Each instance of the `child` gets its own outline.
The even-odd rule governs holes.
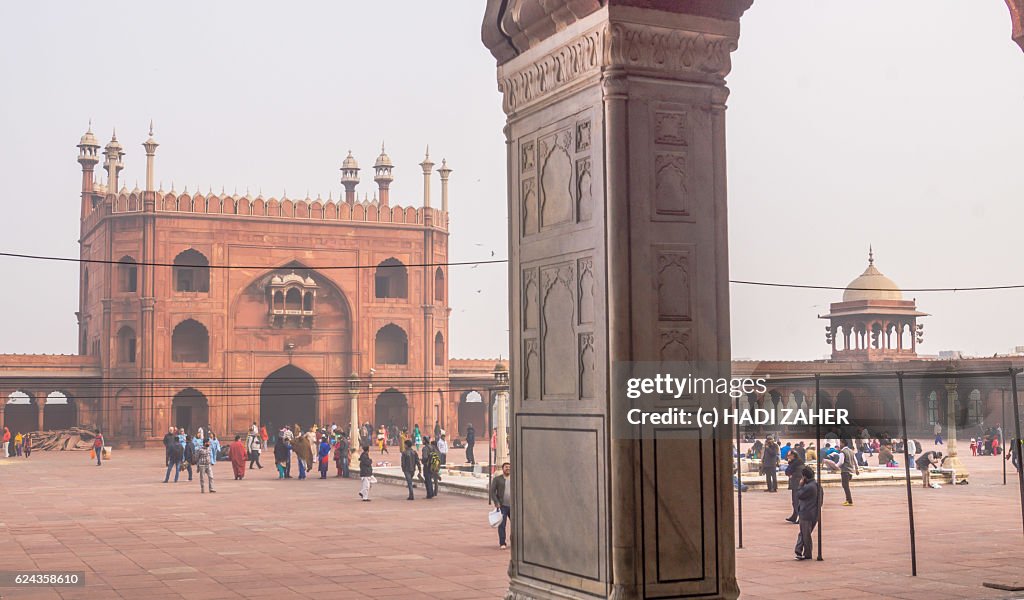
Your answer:
[[[970,449],[972,453],[972,456],[977,456],[977,443],[975,438],[971,438],[970,445]]]

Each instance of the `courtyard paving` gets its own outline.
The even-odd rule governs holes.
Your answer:
[[[50,589],[0,588],[0,598],[204,598],[500,598],[505,588],[508,552],[497,549],[495,531],[486,526],[484,500],[443,494],[435,500],[407,502],[402,487],[376,485],[371,503],[358,501],[358,480],[278,480],[271,468],[248,473],[245,481],[233,481],[229,463],[216,465],[218,494],[199,494],[198,479],[163,485],[162,450],[116,450],[114,459],[97,468],[84,453],[37,453],[30,459],[0,459],[0,570],[85,570],[87,587]],[[787,523],[789,494],[753,492],[744,495],[744,549],[736,551],[742,598],[1022,598],[1024,594],[982,588],[982,582],[1024,581],[1024,547],[1018,491],[1012,472],[1007,487],[1002,484],[999,458],[965,457],[972,474],[971,485],[929,490],[915,488],[919,577],[911,577],[904,487],[855,488],[855,506],[842,508],[842,490],[828,489],[824,511],[824,562],[791,560],[797,527]]]

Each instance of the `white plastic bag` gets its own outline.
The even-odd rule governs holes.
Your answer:
[[[488,513],[488,519],[489,523],[492,528],[498,527],[501,522],[503,518],[502,512],[498,509],[494,509]]]

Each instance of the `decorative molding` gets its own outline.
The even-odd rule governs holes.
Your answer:
[[[590,74],[599,72],[603,67],[657,72],[664,76],[702,80],[721,80],[731,71],[731,52],[737,48],[737,38],[732,36],[682,30],[620,21],[601,25],[584,33],[526,67],[509,74],[499,76],[498,87],[503,96],[503,108],[507,114],[520,110]]]

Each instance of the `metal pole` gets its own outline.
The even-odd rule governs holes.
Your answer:
[[[1001,390],[1002,395],[1002,399],[1000,428],[1000,448],[1005,448],[1006,407],[1005,389]],[[1006,459],[1002,463],[1003,485],[1007,485]]]
[[[738,549],[743,549],[743,523],[742,500],[742,462],[741,439],[741,426],[737,421],[736,430],[736,440],[737,490],[738,522]],[[739,398],[735,399],[736,414],[739,415]]]
[[[902,434],[904,451],[903,456],[906,484],[908,513],[910,533],[910,542],[912,566],[912,576],[917,576],[916,545],[916,533],[913,508],[912,489],[910,474],[909,456],[906,451],[907,445],[907,431],[903,376],[903,372],[897,372],[898,381]]]
[[[488,436],[487,442],[488,462],[488,490],[490,490],[493,476],[493,454],[490,447],[491,436],[493,435],[493,410],[495,394],[494,389],[492,389],[489,398],[489,402],[487,418],[488,426],[487,430]],[[490,503],[490,492],[488,492],[488,503]]]
[[[821,419],[816,419],[816,441],[817,457],[816,461],[817,473],[817,480],[819,499],[823,494],[823,485],[821,477],[822,450],[821,443]],[[823,561],[822,548],[822,521],[823,505],[819,500],[819,515],[817,527],[817,561]],[[820,375],[815,373],[815,402],[817,415],[821,415],[820,398]]]
[[[1016,446],[1018,453],[1018,479],[1021,502],[1022,522],[1022,527],[1024,527],[1024,442],[1021,435],[1021,425],[1018,396],[1017,381],[1017,375],[1020,371],[1011,367],[1010,372],[1012,393],[1012,400],[1014,415],[1015,432],[1016,434],[1015,439],[1011,442]],[[1011,458],[1013,455],[1011,448]]]

